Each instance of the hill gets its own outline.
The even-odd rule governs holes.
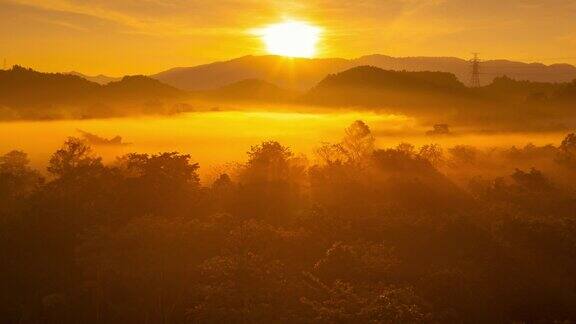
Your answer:
[[[119,81],[109,83],[101,87],[101,92],[103,96],[110,99],[127,100],[148,100],[153,99],[172,98],[184,95],[182,91],[161,82],[155,79],[150,78],[146,76],[139,75],[137,76],[125,76]]]
[[[421,119],[430,123],[446,123],[464,125],[489,125],[505,128],[517,127],[521,124],[526,129],[538,129],[554,127],[566,127],[573,118],[573,106],[576,101],[576,83],[551,83],[519,81],[505,77],[497,78],[489,85],[478,88],[468,88],[458,80],[454,74],[442,72],[416,72],[384,70],[373,66],[361,66],[328,76],[304,95],[301,99],[302,103],[337,108],[369,109],[388,113],[403,114]]]
[[[342,72],[354,67],[369,65],[387,70],[404,71],[435,71],[453,73],[462,83],[467,84],[470,78],[470,64],[467,60],[450,57],[394,57],[383,55],[371,55],[353,59],[305,59],[301,58],[293,59],[276,56],[247,56],[231,60],[192,67],[181,67],[159,73],[151,77],[178,88],[186,90],[201,90],[216,89],[232,83],[248,79],[259,79],[288,89],[307,90],[322,80],[326,75]],[[495,78],[506,75],[514,79],[538,82],[568,82],[576,78],[576,67],[565,64],[546,65],[537,63],[532,64],[502,60],[491,60],[482,63],[481,83],[485,85],[491,83]]]
[[[467,88],[452,74],[441,72],[413,72],[385,70],[372,66],[361,66],[336,74],[329,75],[315,87],[306,94],[303,99],[307,103],[324,105],[341,106],[385,107],[396,106],[411,106],[424,104],[429,105],[435,101],[446,102],[453,99],[462,99],[470,97],[471,91]]]
[[[231,60],[193,67],[184,67],[176,68],[150,76],[165,83],[184,90],[214,90],[238,82],[249,79],[259,79],[279,86],[284,88],[305,90],[313,86],[329,73],[346,69],[350,66],[348,61],[343,59],[310,59],[296,58],[290,59],[277,56],[247,56]]]
[[[127,76],[120,80],[103,85],[89,81],[76,75],[57,73],[44,73],[14,65],[13,69],[0,71],[0,114],[0,118],[14,117],[21,118],[79,118],[94,116],[104,117],[134,113],[139,109],[134,106],[157,104],[161,100],[175,100],[186,95],[182,91],[145,76]]]
[[[14,66],[11,70],[0,70],[0,105],[11,107],[20,107],[27,106],[72,103],[96,95],[101,88],[98,84],[75,75],[56,73],[43,73],[39,72],[19,66]]]
[[[566,86],[566,83],[559,83],[539,82],[515,80],[507,76],[495,78],[492,83],[478,89],[477,92],[492,99],[503,100],[513,102],[533,101],[544,100],[556,97],[561,90]]]
[[[528,63],[505,60],[486,60],[481,63],[481,73],[480,77],[482,86],[492,83],[495,78],[506,76],[516,80],[523,80],[535,82],[552,83],[569,82],[576,79],[576,67],[568,64],[557,64],[547,65],[539,63]],[[470,72],[471,66],[468,60],[452,57],[392,57],[384,55],[371,55],[362,57],[356,60],[357,64],[378,66],[383,69],[402,71],[438,71],[452,73],[464,84],[469,84],[470,80]]]

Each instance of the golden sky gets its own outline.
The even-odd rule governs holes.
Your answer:
[[[503,58],[526,61],[561,62],[576,64],[576,0],[219,0],[0,0],[0,58],[6,57],[9,64],[18,64],[44,71],[78,71],[89,74],[103,74],[113,75],[154,73],[177,66],[189,66],[251,54],[265,54],[265,47],[259,38],[249,31],[288,19],[304,21],[323,27],[324,31],[318,56],[351,58],[376,53],[397,56],[454,56],[469,58],[472,52],[480,52],[484,58]]]

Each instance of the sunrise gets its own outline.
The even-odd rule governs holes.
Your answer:
[[[574,323],[576,317],[576,0],[357,0],[283,0],[0,0],[0,324],[363,323]]]
[[[260,30],[255,31],[257,35],[261,36],[263,42],[265,43],[268,53],[288,57],[296,57],[311,58],[315,56],[317,51],[317,47],[322,29],[303,22],[293,21],[288,21],[282,23],[274,24]]]

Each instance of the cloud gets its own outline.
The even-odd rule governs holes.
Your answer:
[[[351,57],[373,53],[397,55],[467,55],[472,49],[481,51],[486,55],[518,52],[523,54],[537,51],[539,56],[558,56],[552,52],[564,53],[573,49],[571,30],[576,30],[576,0],[484,0],[480,1],[460,0],[0,0],[0,50],[12,52],[14,56],[25,57],[32,65],[50,61],[54,67],[70,63],[62,61],[61,56],[67,54],[79,65],[96,64],[89,69],[99,74],[98,66],[107,66],[116,72],[130,65],[132,70],[139,71],[145,63],[148,70],[156,70],[159,64],[188,65],[249,54],[263,53],[260,42],[249,31],[289,18],[306,21],[322,26],[325,32],[321,52],[323,56],[342,56]],[[59,47],[51,47],[52,58],[45,55],[47,43],[58,43]],[[119,57],[130,58],[130,62],[117,62]]]
[[[100,0],[87,1],[83,0],[5,0],[42,10],[86,16],[115,23],[120,32],[167,36],[179,36],[210,32],[211,30],[228,32],[280,19],[284,17],[305,18],[327,23],[337,28],[373,28],[396,20],[400,17],[407,17],[445,0],[392,0],[388,1],[374,0],[271,0],[267,1],[255,0],[216,0],[212,1],[200,0]]]
[[[263,6],[261,1],[236,1],[232,0],[220,1],[182,1],[176,0],[170,1],[148,0],[95,0],[90,2],[75,0],[5,0],[24,6],[47,12],[55,12],[86,16],[115,23],[119,32],[153,35],[158,36],[173,36],[192,35],[210,32],[210,28],[216,32],[226,32],[239,29],[232,24],[243,24],[238,18],[250,16],[251,12],[265,13],[268,6]],[[251,19],[254,23],[254,14]]]
[[[106,30],[115,29],[119,27],[114,21],[106,20],[92,15],[88,15],[71,11],[52,9],[27,4],[15,1],[0,1],[0,16],[1,26],[11,29],[11,32],[19,34],[28,32],[30,30],[44,31],[51,26],[81,32],[88,32],[92,30]]]

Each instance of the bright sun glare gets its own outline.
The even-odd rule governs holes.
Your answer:
[[[322,30],[305,22],[293,21],[289,21],[281,23],[275,24],[262,29],[258,32],[266,46],[267,50],[270,54],[292,57],[310,58],[316,55],[317,46]]]

